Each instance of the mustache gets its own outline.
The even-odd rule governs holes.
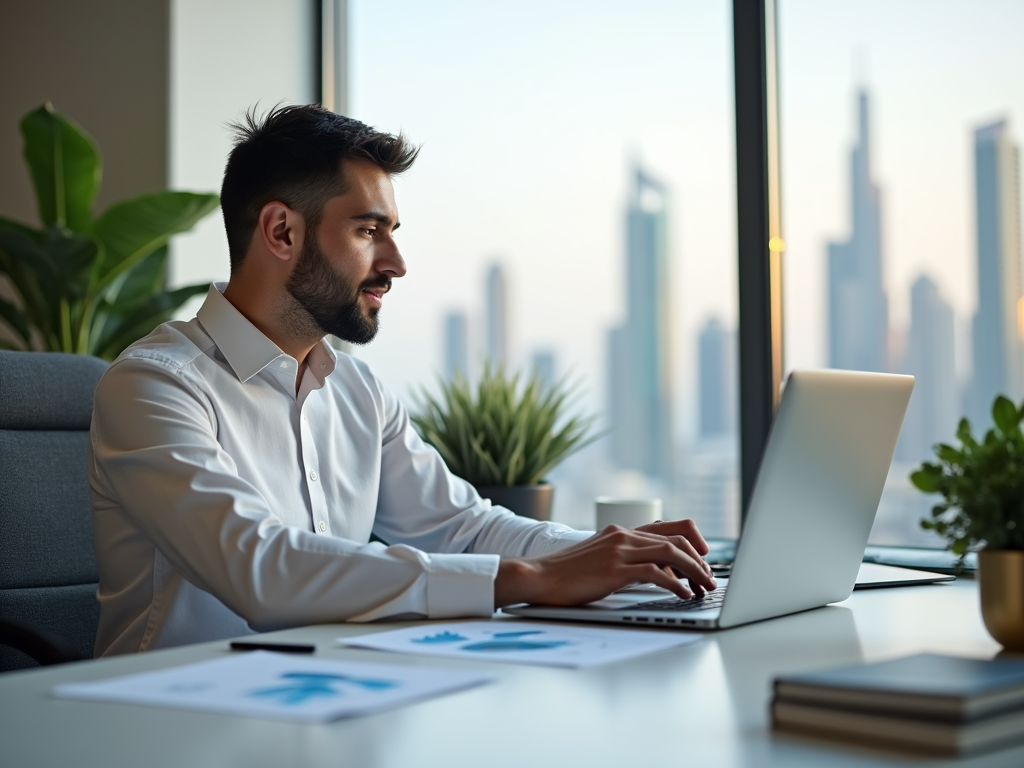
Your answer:
[[[378,288],[383,289],[385,293],[389,292],[392,286],[392,279],[385,275],[383,275],[377,278],[371,278],[365,281],[360,285],[359,290],[360,292],[364,290]]]

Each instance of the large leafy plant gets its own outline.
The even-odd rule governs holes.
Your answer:
[[[922,519],[922,527],[935,532],[947,539],[950,549],[962,559],[966,553],[982,545],[992,549],[1024,550],[1024,434],[1020,428],[1024,416],[1024,404],[1019,408],[1003,395],[995,399],[992,409],[994,425],[979,442],[973,437],[968,419],[961,419],[956,435],[960,443],[959,449],[945,443],[934,446],[938,462],[926,462],[910,476],[912,483],[924,493],[940,493],[944,501],[933,508],[931,518]]]
[[[476,486],[536,485],[560,461],[596,438],[590,431],[596,417],[568,415],[566,405],[574,390],[564,381],[547,388],[536,373],[524,382],[520,374],[508,377],[502,368],[487,366],[475,390],[461,375],[440,384],[440,394],[436,397],[422,390],[419,412],[410,417],[424,440],[436,448],[452,472]]]
[[[188,230],[218,206],[217,195],[163,191],[116,203],[94,219],[92,207],[100,185],[101,163],[97,144],[83,129],[47,104],[27,114],[20,123],[25,156],[37,198],[41,229],[0,217],[0,274],[7,278],[16,295],[16,303],[0,298],[0,317],[14,332],[15,342],[0,340],[1,347],[12,349],[38,349],[86,354],[113,359],[127,346],[166,320],[190,297],[206,290],[207,285],[193,285],[173,290],[165,289],[167,243],[172,235]]]

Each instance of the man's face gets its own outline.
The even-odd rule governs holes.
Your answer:
[[[407,269],[392,235],[399,225],[391,178],[384,170],[366,160],[345,163],[344,172],[349,191],[326,202],[317,232],[307,232],[299,259],[285,287],[296,302],[306,310],[322,331],[355,344],[364,344],[373,339],[378,329],[378,316],[383,296],[390,288],[392,279],[404,275]]]

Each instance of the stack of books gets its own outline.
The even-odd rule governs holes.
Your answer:
[[[985,660],[922,654],[879,663],[860,664],[775,679],[772,706],[772,721],[774,729],[859,742],[871,746],[893,747],[932,754],[961,755],[1024,741],[1024,660],[1003,659]]]

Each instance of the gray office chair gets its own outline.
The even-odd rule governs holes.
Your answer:
[[[95,597],[97,574],[85,460],[95,386],[108,364],[96,358],[69,354],[0,351],[0,672],[92,657],[99,610]]]

